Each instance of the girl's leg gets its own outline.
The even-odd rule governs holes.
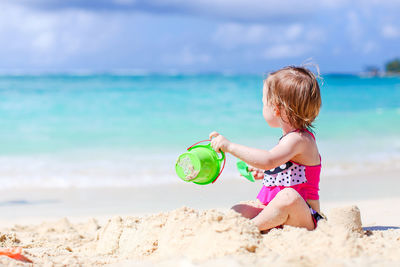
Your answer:
[[[255,217],[251,220],[256,224],[260,231],[268,230],[281,225],[288,225],[298,227],[303,227],[309,230],[313,230],[315,228],[310,211],[308,206],[304,200],[297,191],[291,188],[285,188],[277,194],[273,200]]]
[[[238,204],[232,207],[233,210],[239,213],[244,217],[249,219],[253,219],[255,217],[261,212],[262,212],[265,207],[265,205],[261,204],[263,203],[252,201],[251,202]]]

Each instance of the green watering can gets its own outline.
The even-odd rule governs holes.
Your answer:
[[[178,176],[183,180],[187,182],[192,182],[200,185],[204,185],[215,182],[222,172],[224,168],[226,159],[225,158],[225,154],[221,150],[221,159],[218,155],[213,149],[210,143],[206,145],[199,145],[199,143],[208,141],[209,142],[212,140],[204,140],[199,142],[198,142],[188,148],[186,152],[180,155],[177,160],[175,166],[175,170]],[[221,166],[222,160],[223,162],[222,169]]]

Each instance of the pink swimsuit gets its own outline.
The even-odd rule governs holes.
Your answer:
[[[277,194],[279,192],[285,188],[293,188],[300,194],[305,201],[308,199],[315,200],[319,200],[319,193],[318,195],[321,168],[321,164],[313,166],[302,165],[292,161],[288,161],[288,162],[270,170],[264,172],[263,186],[257,197],[266,206]],[[307,132],[315,139],[314,135],[309,131],[305,129],[303,130]],[[301,130],[296,130],[297,132]]]

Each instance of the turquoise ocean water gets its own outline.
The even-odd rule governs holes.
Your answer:
[[[209,133],[214,130],[221,132],[232,141],[267,149],[274,145],[281,135],[280,130],[269,128],[262,116],[262,75],[114,75],[110,74],[96,75],[61,75],[28,75],[0,76],[0,179],[4,187],[39,186],[59,187],[78,186],[132,186],[165,183],[181,182],[174,173],[174,162],[177,156],[193,143],[207,138]],[[397,168],[400,163],[400,77],[371,78],[343,75],[325,75],[321,86],[323,105],[320,115],[315,123],[315,130],[326,174]],[[236,177],[233,158],[229,156],[227,169],[222,177]]]

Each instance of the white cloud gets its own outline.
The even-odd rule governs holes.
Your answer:
[[[171,53],[166,54],[162,57],[162,61],[165,63],[169,65],[183,65],[188,66],[196,64],[205,64],[210,62],[212,57],[208,54],[203,52],[196,51],[196,52],[191,48],[187,46],[185,46],[182,50],[175,54]]]
[[[211,58],[208,54],[204,53],[193,53],[190,49],[185,47],[182,52],[179,58],[181,58],[181,62],[185,65],[191,65],[199,63],[203,64],[209,62]]]
[[[363,25],[360,20],[359,15],[354,11],[350,11],[347,15],[347,30],[349,38],[353,45],[358,45],[358,44],[363,41],[361,39],[363,34],[364,28],[363,30]]]
[[[223,23],[219,25],[213,34],[212,40],[217,45],[227,49],[232,49],[241,46],[247,46],[251,47],[274,43],[285,43],[302,39],[309,39],[309,33],[304,31],[304,25],[298,23],[286,25],[255,24],[253,24]],[[311,32],[315,31],[313,27],[310,31]],[[319,31],[318,34],[322,34]]]
[[[216,44],[225,48],[234,48],[241,45],[252,45],[261,43],[266,41],[271,37],[269,27],[262,25],[246,25],[235,23],[228,23],[219,25],[213,35],[212,39]]]
[[[49,67],[87,67],[134,68],[157,69],[169,64],[184,67],[197,64],[205,67],[212,61],[214,67],[230,65],[236,62],[251,69],[256,64],[263,64],[261,58],[275,59],[284,58],[307,57],[310,52],[318,51],[320,58],[338,57],[351,54],[353,61],[362,61],[363,54],[379,51],[382,58],[396,53],[393,48],[400,39],[400,28],[397,22],[398,9],[395,0],[389,2],[373,0],[357,0],[353,2],[342,0],[305,1],[285,0],[281,1],[263,0],[240,1],[236,0],[100,0],[90,1],[78,0],[64,1],[42,0],[26,0],[16,1],[6,0],[0,2],[0,41],[2,45],[0,52],[0,67],[8,66]],[[334,51],[325,54],[321,54],[322,51]]]
[[[282,44],[278,45],[275,45],[270,47],[266,49],[265,50],[263,54],[264,58],[269,59],[274,59],[293,58],[303,56],[310,51],[311,51],[311,47],[307,45],[303,44]]]
[[[394,39],[400,37],[400,29],[391,24],[387,24],[382,27],[382,32],[381,32],[383,37],[390,39]]]
[[[2,45],[0,52],[0,56],[8,55],[10,54],[14,56],[10,61],[23,61],[25,65],[33,64],[48,65],[65,61],[74,56],[78,56],[84,53],[100,51],[110,43],[106,40],[111,38],[115,32],[115,26],[120,23],[113,20],[113,16],[108,16],[106,21],[101,14],[93,13],[87,11],[65,10],[58,12],[48,12],[37,10],[35,11],[19,6],[3,4],[0,5],[3,12],[0,18],[0,41]]]
[[[326,37],[327,39],[326,33],[322,28],[318,27],[314,27],[309,29],[304,32],[305,38],[307,41],[314,42],[322,42],[326,40]]]
[[[113,0],[112,2],[116,4],[117,5],[132,5],[136,3],[138,1],[134,0]]]
[[[54,34],[51,32],[42,32],[37,36],[33,38],[32,47],[36,49],[35,50],[42,52],[44,52],[50,49],[53,49],[55,42]]]
[[[362,51],[364,54],[368,54],[377,50],[378,49],[378,45],[373,41],[369,40],[371,41],[366,41],[363,46]]]
[[[396,0],[383,0],[385,1],[379,0],[368,0],[370,1],[365,1],[365,5],[366,4],[371,4],[379,6],[381,6],[389,8],[396,8],[400,7],[400,1]],[[363,4],[364,2],[363,0],[360,0]]]
[[[322,9],[332,9],[337,8],[343,5],[343,0],[310,0],[306,1],[290,0],[283,0],[279,1],[271,0],[195,0],[188,1],[184,0],[98,0],[90,2],[86,0],[63,1],[45,0],[22,0],[19,4],[25,5],[36,8],[53,9],[65,9],[100,10],[108,10],[128,12],[130,11],[139,12],[145,12],[155,14],[180,14],[211,18],[228,21],[244,22],[252,22],[279,21],[284,24],[306,19],[315,14]]]
[[[232,49],[240,49],[240,54],[242,58],[249,58],[252,60],[257,57],[269,59],[277,59],[301,57],[305,55],[325,40],[325,35],[321,28],[313,26],[305,27],[305,25],[297,23],[288,25],[271,25],[235,24],[232,23],[219,25],[214,33],[213,38],[214,43],[229,51]]]
[[[286,38],[289,40],[296,40],[303,32],[303,26],[300,24],[293,24],[288,27],[285,32]]]

